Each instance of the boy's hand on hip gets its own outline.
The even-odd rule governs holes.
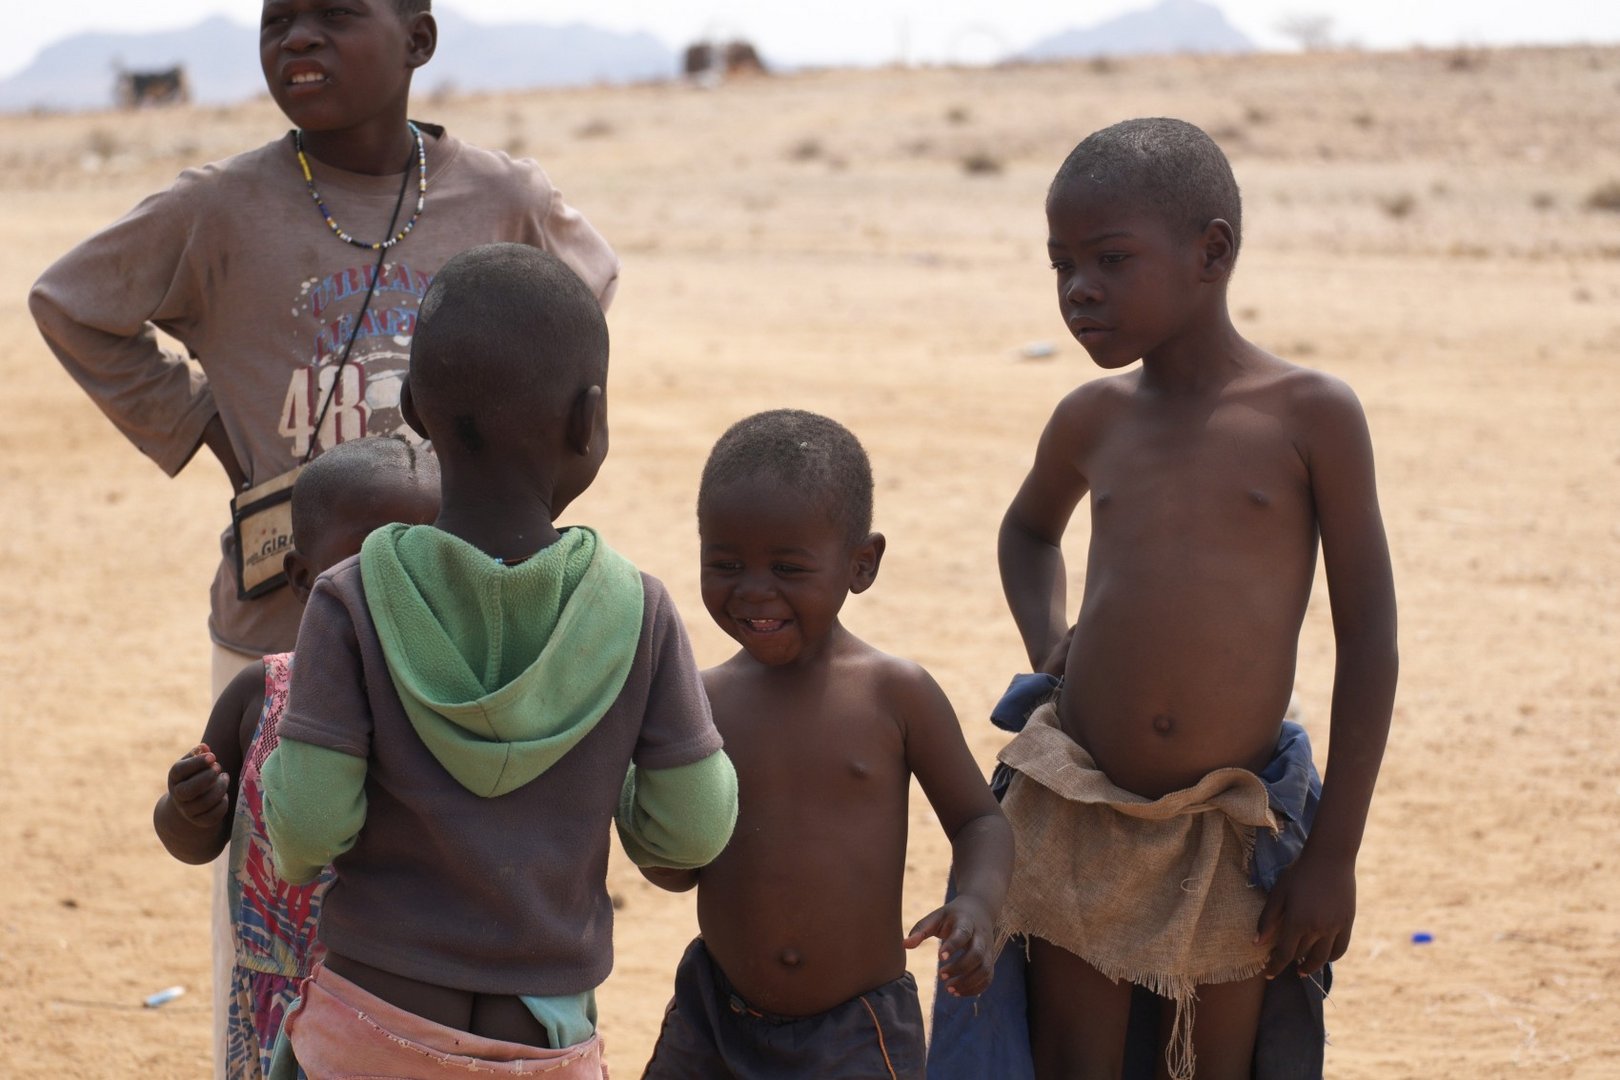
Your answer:
[[[248,478],[236,455],[223,424],[222,418],[216,413],[209,421],[203,432],[202,441],[222,466],[234,491],[238,492],[244,490],[248,485]]]
[[[200,745],[173,764],[168,772],[167,785],[170,798],[175,807],[189,824],[199,827],[218,825],[229,808],[229,777],[220,768],[206,744]]]
[[[977,996],[989,987],[993,974],[994,921],[985,905],[972,897],[960,896],[927,915],[915,925],[903,942],[907,949],[915,948],[930,937],[941,938],[939,975],[946,991],[954,996]]]
[[[1353,861],[1325,856],[1312,859],[1308,846],[1295,863],[1283,872],[1269,896],[1260,918],[1256,940],[1272,947],[1263,974],[1271,980],[1292,966],[1301,977],[1318,973],[1325,963],[1341,958],[1348,946],[1355,914],[1356,891]]]

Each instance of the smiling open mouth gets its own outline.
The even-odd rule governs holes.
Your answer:
[[[288,81],[290,85],[296,86],[322,82],[326,81],[326,76],[322,74],[312,73],[301,73],[291,76]]]
[[[773,633],[781,630],[788,624],[788,620],[782,619],[755,619],[741,618],[737,620],[747,629],[755,633]]]

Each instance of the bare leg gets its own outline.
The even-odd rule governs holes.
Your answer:
[[[1040,939],[1031,938],[1028,977],[1031,1042],[1037,1080],[1118,1080],[1122,1072],[1131,994],[1130,983],[1110,981],[1089,964],[1065,950]]]
[[[1252,1073],[1254,1051],[1266,980],[1258,976],[1239,982],[1199,985],[1192,1036],[1197,1080],[1249,1080]],[[1175,1011],[1167,1001],[1161,1011],[1161,1044],[1168,1042]],[[1159,1080],[1167,1080],[1169,1074],[1165,1055],[1160,1053],[1157,1074]]]

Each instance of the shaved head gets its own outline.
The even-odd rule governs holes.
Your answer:
[[[532,436],[534,425],[561,421],[581,393],[594,385],[606,389],[609,332],[598,300],[581,279],[560,259],[525,244],[505,243],[480,246],[455,256],[438,272],[423,298],[412,344],[408,378],[413,407],[441,453],[453,447],[476,457]]]
[[[698,505],[700,517],[708,495],[739,480],[765,476],[825,510],[831,519],[843,523],[852,542],[863,541],[870,532],[873,512],[873,482],[869,457],[854,433],[830,418],[802,410],[782,409],[758,413],[737,422],[721,436],[712,450],[701,477]]]
[[[1127,120],[1091,134],[1074,148],[1055,176],[1048,193],[1048,206],[1064,199],[1096,195],[1125,197],[1144,207],[1175,230],[1202,232],[1213,219],[1224,219],[1232,227],[1234,252],[1241,242],[1241,197],[1227,157],[1210,137],[1195,125],[1169,117]]]

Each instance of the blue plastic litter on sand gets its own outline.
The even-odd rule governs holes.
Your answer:
[[[1434,939],[1432,934],[1427,932],[1416,932],[1411,935],[1411,942],[1414,944],[1427,944],[1432,943]]]

